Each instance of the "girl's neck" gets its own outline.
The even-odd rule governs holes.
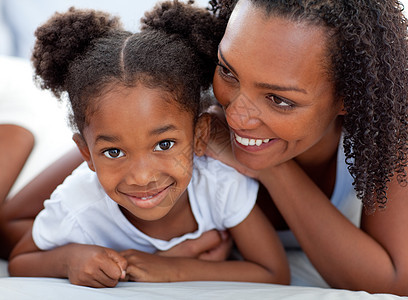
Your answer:
[[[125,209],[121,207],[120,208],[125,217],[140,231],[151,237],[167,241],[175,237],[183,235],[187,233],[196,231],[198,229],[198,225],[192,212],[187,190],[186,190],[177,201],[177,202],[168,214],[159,220],[149,221],[138,218],[133,215]]]

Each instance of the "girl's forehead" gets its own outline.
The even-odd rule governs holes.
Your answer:
[[[171,128],[188,132],[192,130],[193,124],[193,118],[191,113],[180,108],[177,102],[166,97],[157,89],[151,89],[141,85],[133,87],[114,89],[106,93],[99,98],[93,112],[88,115],[87,130],[95,139],[98,135],[117,136],[124,140],[129,138],[138,139],[141,137],[147,138],[155,135],[164,128]]]
[[[168,115],[169,118],[173,117],[176,118],[182,116],[186,112],[177,101],[175,96],[161,88],[153,88],[138,82],[135,86],[127,86],[120,84],[106,87],[101,95],[94,100],[95,104],[93,110],[95,115],[108,115],[119,110],[124,117],[129,114],[135,118],[140,118],[143,116],[150,116],[163,114]]]

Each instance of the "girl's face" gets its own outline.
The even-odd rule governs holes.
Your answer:
[[[169,94],[157,89],[150,89],[141,84],[131,88],[121,87],[110,90],[97,100],[95,112],[89,116],[88,125],[84,130],[84,137],[86,144],[80,141],[76,141],[85,159],[92,170],[96,171],[99,181],[110,198],[126,209],[129,213],[138,219],[145,220],[157,220],[167,215],[180,198],[187,197],[186,188],[191,180],[194,142],[194,127],[192,113],[180,109],[174,100],[170,99]]]
[[[232,147],[236,160],[253,169],[258,170],[281,163],[293,158],[313,160],[318,158],[322,147],[335,131],[336,117],[343,113],[341,101],[334,98],[334,86],[328,74],[328,65],[326,61],[325,43],[326,39],[322,28],[275,17],[267,18],[261,9],[253,6],[249,0],[240,0],[231,16],[224,36],[219,46],[219,63],[214,76],[214,92],[217,99],[224,107],[227,120],[231,130]]]

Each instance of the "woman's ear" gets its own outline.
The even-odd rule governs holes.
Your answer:
[[[95,171],[95,170],[90,153],[89,149],[82,135],[76,133],[73,135],[73,139],[77,146],[83,158],[87,163],[89,168],[93,171]]]
[[[197,121],[195,128],[194,143],[194,151],[197,156],[201,156],[204,155],[210,136],[211,124],[211,118],[210,114],[206,113],[202,113]]]
[[[341,100],[341,104],[338,115],[346,115],[347,113],[347,112],[344,107],[344,102],[345,101]]]

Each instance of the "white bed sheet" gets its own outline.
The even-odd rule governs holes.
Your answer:
[[[288,256],[290,263],[292,275],[292,284],[298,284],[289,286],[236,282],[190,282],[156,283],[121,282],[114,288],[97,289],[73,285],[66,279],[46,278],[30,278],[8,277],[7,269],[7,261],[0,261],[0,296],[0,300],[7,299],[18,300],[39,299],[43,300],[52,299],[62,300],[67,299],[105,300],[114,299],[147,299],[151,300],[174,299],[198,300],[203,299],[279,299],[292,300],[296,299],[305,300],[333,300],[337,299],[366,300],[399,300],[408,298],[389,294],[371,294],[361,291],[353,291],[329,288],[307,259],[302,251],[290,251]]]
[[[18,300],[33,299],[56,299],[60,300],[67,299],[107,300],[112,299],[148,299],[152,300],[161,299],[230,299],[273,299],[332,300],[338,299],[385,300],[399,299],[402,297],[386,294],[371,294],[359,291],[355,292],[344,290],[306,287],[285,286],[268,284],[231,282],[186,282],[164,283],[153,283],[121,282],[114,288],[97,289],[72,285],[66,279],[44,278],[10,278],[0,278],[0,299],[14,299]]]

